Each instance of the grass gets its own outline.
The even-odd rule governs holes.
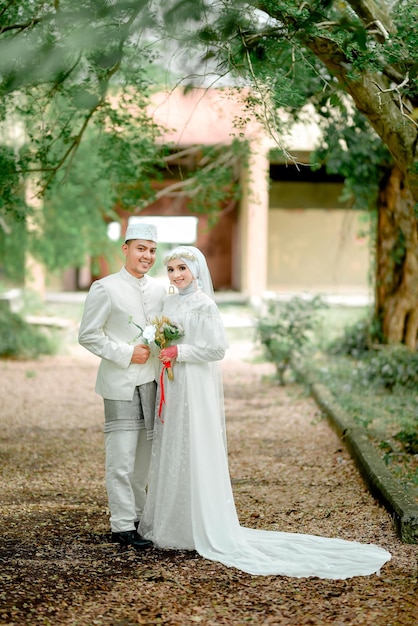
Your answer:
[[[321,347],[325,347],[333,340],[340,336],[346,327],[351,325],[363,319],[370,314],[370,309],[367,307],[333,306],[328,308],[320,310],[317,314],[320,322],[317,337],[317,341]]]
[[[364,319],[371,312],[366,308],[334,307],[321,312],[321,324],[316,339],[316,345],[320,348],[311,355],[307,364],[312,379],[325,385],[338,401],[340,405],[354,420],[365,429],[384,462],[394,475],[405,486],[418,490],[418,390],[395,384],[391,389],[384,388],[378,381],[373,381],[367,376],[366,359],[332,354],[327,350],[330,343],[340,336],[346,328]]]
[[[333,356],[322,353],[317,355],[308,363],[313,379],[325,385],[338,400],[341,407],[360,425],[365,428],[372,442],[379,452],[382,459],[395,476],[407,487],[418,488],[418,452],[415,448],[414,440],[418,424],[418,395],[416,391],[406,389],[397,385],[390,391],[375,384],[366,384],[358,374],[361,363],[349,357]]]

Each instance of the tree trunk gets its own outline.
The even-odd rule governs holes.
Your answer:
[[[375,314],[381,325],[384,342],[390,344],[403,343],[414,351],[417,347],[418,335],[418,243],[417,220],[414,209],[414,203],[411,192],[405,184],[405,177],[396,164],[388,173],[382,182],[379,197],[376,266],[376,293]]]

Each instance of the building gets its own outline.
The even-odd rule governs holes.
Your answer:
[[[312,292],[344,297],[358,295],[364,298],[370,297],[368,238],[361,233],[364,214],[349,209],[340,199],[343,180],[325,175],[323,170],[314,171],[309,165],[309,157],[318,137],[318,127],[313,123],[289,127],[287,136],[279,139],[289,147],[290,158],[272,156],[279,152],[273,139],[254,118],[249,120],[244,100],[245,95],[229,89],[197,89],[186,93],[179,88],[166,92],[153,95],[150,112],[157,123],[167,129],[160,140],[187,152],[188,147],[198,145],[228,145],[234,136],[241,132],[249,144],[251,154],[246,168],[241,171],[242,196],[239,203],[227,203],[217,224],[210,230],[206,216],[191,217],[186,200],[166,195],[134,214],[119,210],[121,235],[130,219],[171,220],[170,232],[174,232],[173,220],[190,217],[196,221],[196,235],[189,242],[201,248],[207,257],[216,290],[235,291],[254,301],[269,293],[290,294],[304,292]],[[63,288],[71,291],[81,287],[75,283],[73,275],[68,272]],[[238,130],[236,120],[245,118],[245,124]],[[100,274],[108,273],[105,263]],[[87,272],[86,283],[92,282]],[[173,180],[166,180],[163,184],[169,185]]]

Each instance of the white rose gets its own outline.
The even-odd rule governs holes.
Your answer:
[[[144,329],[143,333],[143,337],[146,341],[151,342],[155,340],[156,329],[155,325],[147,325]]]

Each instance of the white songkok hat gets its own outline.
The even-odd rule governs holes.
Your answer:
[[[152,241],[157,243],[157,230],[155,226],[151,224],[142,222],[132,223],[133,224],[128,225],[125,236],[125,241],[139,239]]]

